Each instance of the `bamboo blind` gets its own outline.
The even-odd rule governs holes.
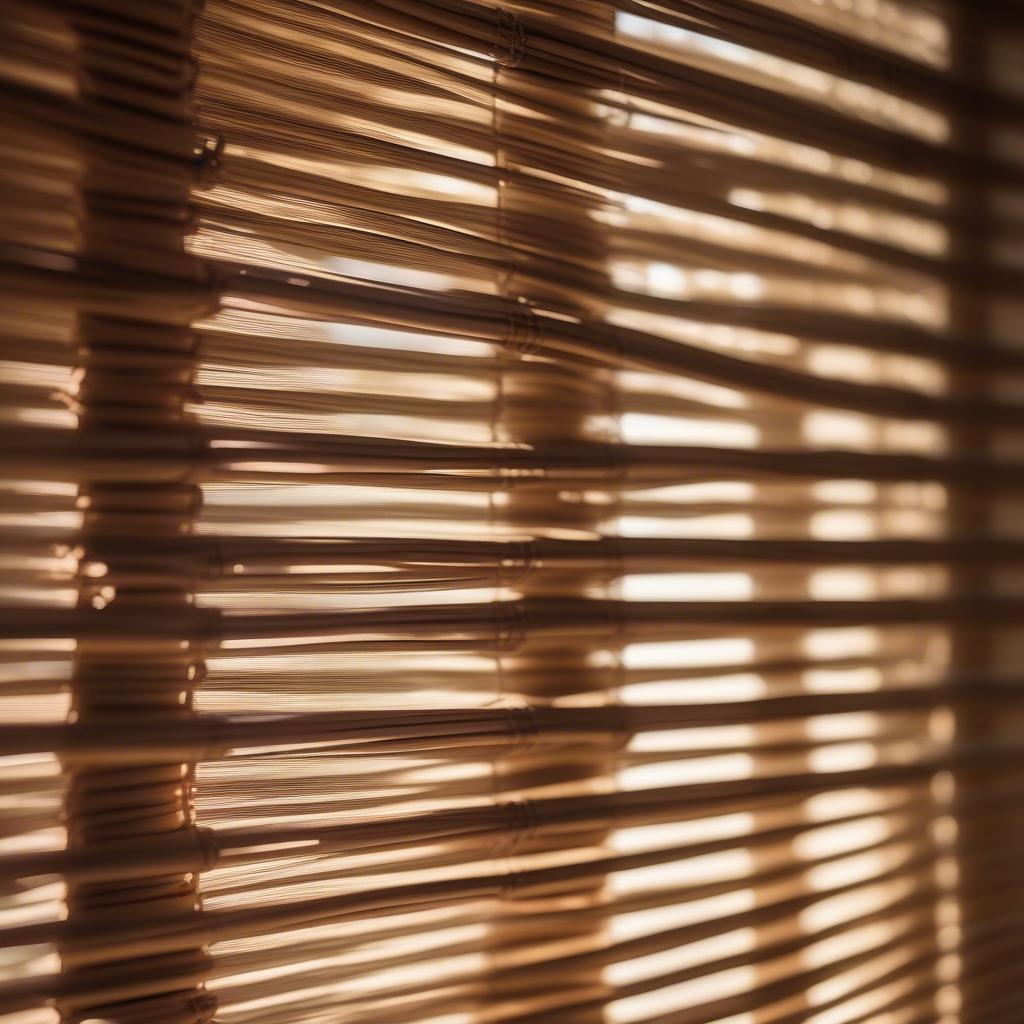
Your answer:
[[[1024,324],[1024,16],[997,0],[329,0],[7,0],[0,53],[0,289],[3,293],[0,482],[0,1023],[13,1024],[1019,1024],[1024,949],[1022,704]]]

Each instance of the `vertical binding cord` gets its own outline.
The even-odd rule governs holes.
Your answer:
[[[498,8],[498,37],[495,45],[493,126],[498,185],[495,235],[505,249],[505,267],[496,284],[508,312],[507,330],[500,342],[496,436],[517,445],[587,442],[599,435],[610,454],[611,420],[600,421],[614,402],[608,371],[600,368],[565,367],[550,357],[539,357],[544,338],[533,304],[547,300],[582,317],[593,311],[552,291],[536,269],[537,257],[528,243],[536,221],[555,213],[591,267],[596,290],[606,289],[609,257],[602,225],[593,215],[595,206],[566,185],[554,184],[540,207],[530,185],[537,157],[524,137],[519,112],[505,100],[527,81],[527,31],[517,15]],[[540,707],[558,703],[564,693],[584,693],[586,701],[602,704],[615,700],[608,675],[594,659],[616,655],[609,651],[594,652],[589,639],[554,644],[533,638],[520,602],[513,604],[515,630],[501,629],[508,653],[501,659],[501,686]],[[611,786],[617,755],[611,744],[576,753],[534,750],[536,723],[530,710],[512,710],[510,721],[516,734],[516,748],[494,765],[495,799],[503,799],[529,778],[532,785],[600,790]],[[501,998],[503,965],[520,939],[516,928],[529,927],[536,912],[522,905],[520,854],[559,856],[568,845],[584,843],[594,851],[603,851],[609,831],[597,826],[588,837],[536,836],[534,824],[495,851],[503,860],[502,901],[515,924],[510,929],[497,922],[490,930],[490,965],[486,973],[492,999]],[[504,519],[503,529],[542,538],[567,527],[582,534],[597,534],[605,510],[602,505],[552,492],[541,502],[515,485],[518,473],[502,472],[504,503],[494,510]],[[577,920],[566,923],[562,940],[583,944],[600,943],[605,940],[604,879],[598,875],[583,886],[571,882],[553,888],[550,896],[588,910]],[[567,991],[604,991],[602,972],[585,963],[567,965],[560,982]],[[584,120],[599,116],[600,107],[575,77],[564,84],[563,100]],[[608,580],[581,574],[563,577],[558,590],[563,598],[607,591]],[[526,597],[545,594],[545,582],[532,573],[517,582],[518,593]],[[599,1011],[573,1018],[581,1024],[600,1021]],[[589,5],[567,3],[567,15],[577,6],[581,17]],[[612,29],[614,17],[606,11],[605,29]],[[570,130],[565,143],[570,151],[575,143]]]
[[[960,259],[978,270],[977,284],[969,291],[953,297],[952,314],[957,325],[973,338],[973,358],[966,373],[952,378],[957,397],[971,404],[978,412],[960,427],[955,442],[964,449],[994,451],[1002,439],[991,410],[997,387],[990,365],[1000,297],[990,284],[994,255],[993,193],[980,182],[967,180],[953,194],[952,199],[964,214],[964,225],[951,240]],[[992,837],[962,812],[992,784],[984,774],[969,764],[947,778],[951,808],[960,821],[957,838],[961,861],[955,884],[947,879],[942,911],[957,918],[963,943],[942,942],[942,952],[957,955],[957,972],[944,980],[957,983],[957,996],[962,1002],[960,1024],[987,1024],[985,1005],[984,973],[991,956],[978,948],[989,925],[984,895],[992,886],[1009,891],[1016,885],[1019,870],[1015,863],[1004,872],[976,865],[969,853],[973,844],[988,844]],[[954,66],[973,92],[972,105],[952,124],[958,138],[968,151],[986,154],[1000,134],[985,99],[995,36],[983,13],[965,4],[954,21]],[[959,623],[951,636],[953,664],[968,678],[998,671],[1001,631],[996,623],[980,620]],[[974,486],[953,488],[950,495],[951,515],[956,533],[963,537],[974,531],[995,531],[1002,502],[987,480]],[[957,741],[965,746],[998,738],[1006,727],[997,713],[971,704],[972,686],[964,686],[965,701],[954,710]],[[954,586],[962,592],[998,593],[1001,584],[999,564],[963,558],[953,569]],[[1005,823],[1005,839],[1009,846],[1022,835],[1019,819]],[[1015,765],[1006,775],[1019,779],[1021,769]],[[1006,957],[1017,962],[1020,953]]]
[[[100,475],[80,480],[79,492],[83,518],[79,540],[78,605],[100,613],[143,612],[181,623],[181,633],[122,653],[79,637],[73,662],[71,720],[86,725],[111,725],[138,716],[170,727],[193,716],[193,693],[204,674],[201,643],[189,633],[194,583],[189,573],[139,579],[131,569],[164,543],[190,534],[202,503],[201,490],[187,478],[160,484],[108,480]],[[194,8],[189,0],[174,6],[175,26],[163,33],[164,46],[181,62],[183,87],[171,98],[142,79],[130,85],[141,109],[161,108],[147,120],[146,129],[161,139],[164,158],[152,177],[124,162],[112,178],[86,161],[82,181],[81,256],[87,260],[159,274],[172,266],[201,285],[203,268],[184,251],[192,179],[207,180],[221,158],[222,139],[205,142],[196,156],[192,149],[192,57]],[[197,436],[189,407],[193,399],[198,345],[185,309],[178,323],[82,314],[78,317],[78,431],[123,431],[159,439],[178,434],[190,447]],[[121,769],[68,764],[65,810],[69,852],[87,857],[93,848],[110,849],[113,844],[194,832],[194,764],[174,762],[146,766],[129,778]],[[62,976],[56,1006],[67,1023],[97,1018],[115,1024],[200,1024],[211,1019],[216,1007],[202,985],[209,961],[203,948],[121,964],[120,978],[78,959],[73,943],[62,948]],[[67,926],[71,936],[103,926],[144,925],[147,921],[185,924],[199,913],[197,871],[69,884]],[[103,31],[118,29],[117,16],[106,26],[84,19],[76,25],[84,71],[83,116],[100,123],[123,95],[110,75]],[[109,198],[142,212],[127,227]],[[116,142],[130,152],[135,140],[127,136]],[[153,256],[151,266],[139,258],[140,248]],[[121,252],[119,238],[138,244]]]

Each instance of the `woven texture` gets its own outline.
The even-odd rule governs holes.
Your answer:
[[[0,588],[0,1023],[27,1024],[1020,1024],[1022,889],[1024,513],[1024,188],[1024,21],[1014,4],[893,0],[302,0],[9,0],[0,51],[0,361]]]

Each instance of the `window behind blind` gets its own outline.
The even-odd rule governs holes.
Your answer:
[[[1021,350],[1021,19],[1009,6],[875,0],[537,0],[498,7],[473,0],[244,0],[16,2],[0,54],[3,129],[3,535],[0,1021],[130,1024],[427,1024],[1010,1024],[1018,1019],[1022,851],[1019,681]]]

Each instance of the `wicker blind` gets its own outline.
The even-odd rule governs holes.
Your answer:
[[[1024,827],[1021,682],[1024,190],[1024,21],[1015,4],[961,0],[320,0],[8,0],[0,50],[0,261],[3,448],[0,452],[0,1022],[34,1024],[1011,1024],[1021,1020]]]

